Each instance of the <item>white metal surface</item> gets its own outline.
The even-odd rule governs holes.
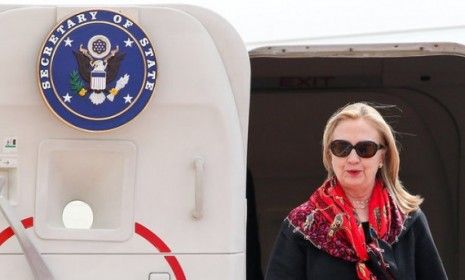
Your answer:
[[[424,56],[447,55],[452,55],[463,56],[465,53],[465,46],[460,44],[452,43],[435,42],[433,43],[407,43],[385,44],[359,44],[337,45],[286,45],[262,47],[251,50],[249,54],[251,58],[267,57],[282,58],[338,57],[366,58],[371,57],[407,57]]]
[[[22,249],[34,276],[36,279],[45,280],[53,280],[54,278],[50,270],[39,252],[34,244],[28,236],[20,220],[17,216],[15,212],[9,203],[7,199],[0,194],[0,209],[6,219],[10,225]],[[0,193],[3,188],[5,183],[5,178],[0,176]]]
[[[39,49],[45,37],[61,16],[68,13],[70,8],[40,7],[28,7],[0,12],[0,35],[3,39],[0,48],[0,139],[14,134],[17,138],[18,177],[19,198],[15,210],[21,219],[35,216],[36,193],[38,189],[39,146],[42,141],[71,139],[82,141],[133,142],[137,149],[133,208],[133,218],[139,231],[131,234],[127,240],[100,241],[91,236],[86,240],[67,239],[66,228],[61,228],[60,239],[44,239],[36,234],[38,228],[53,228],[46,218],[37,220],[28,233],[57,279],[147,279],[152,272],[168,273],[175,280],[174,268],[167,263],[175,257],[187,279],[243,279],[245,274],[245,156],[250,76],[247,52],[236,32],[218,16],[202,9],[196,10],[202,18],[177,7],[119,7],[118,11],[131,15],[150,37],[155,48],[159,70],[154,96],[143,112],[133,121],[118,129],[104,133],[95,134],[79,131],[64,124],[49,111],[40,96],[36,80],[36,62]],[[0,244],[0,279],[33,279],[17,239],[13,237]],[[202,195],[202,219],[193,219],[195,172],[191,161],[200,155],[204,160]],[[159,237],[169,249],[154,246],[142,232],[146,228]],[[211,32],[207,24],[229,27],[221,31]],[[96,185],[96,192],[110,191],[110,187]],[[0,231],[10,225],[0,217]],[[68,201],[51,205],[63,209]],[[86,201],[76,192],[74,199]],[[236,77],[235,73],[243,70],[243,74]],[[102,166],[105,173],[113,171]],[[63,192],[70,192],[71,188],[64,188]]]

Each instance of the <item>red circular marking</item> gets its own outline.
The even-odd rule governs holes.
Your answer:
[[[14,233],[10,226],[1,232],[0,233],[0,246],[10,238],[14,235]],[[26,218],[21,221],[25,229],[27,229],[33,226],[33,218],[31,217],[27,218]]]
[[[146,240],[154,246],[159,252],[164,253],[171,253],[171,251],[167,245],[157,235],[147,228],[139,223],[135,223],[135,232]],[[186,280],[184,272],[180,264],[175,256],[164,256],[165,260],[167,261],[175,276],[175,280]],[[14,233],[10,226],[9,227],[0,232],[0,246],[15,234]],[[33,227],[33,217],[28,217],[21,221],[25,229]]]
[[[171,253],[171,250],[169,248],[160,238],[147,228],[140,224],[135,222],[135,232],[145,239],[161,252],[164,253]],[[174,273],[177,280],[185,280],[186,278],[184,273],[178,261],[175,256],[165,256],[166,261],[167,261]]]

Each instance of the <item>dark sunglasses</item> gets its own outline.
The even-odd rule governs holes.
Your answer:
[[[359,157],[366,158],[371,158],[376,154],[379,149],[383,149],[385,147],[372,141],[361,141],[353,145],[349,142],[344,140],[335,140],[330,143],[330,149],[333,154],[338,157],[347,157],[351,152],[354,148]]]

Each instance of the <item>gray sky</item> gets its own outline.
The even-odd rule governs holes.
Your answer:
[[[152,1],[136,0],[130,3],[144,4],[181,3],[201,6],[212,10],[226,18],[238,31],[246,42],[282,41],[306,38],[328,38],[334,36],[361,34],[366,33],[375,34],[405,30],[441,29],[443,27],[465,27],[465,2],[446,0],[441,1],[421,0],[392,0],[388,1],[342,0],[328,0],[324,1],[306,0],[238,0],[232,1],[216,0]],[[62,1],[52,0],[0,0],[0,4],[28,5],[33,4],[68,5],[107,5],[111,3],[115,5],[128,5],[129,0],[113,0],[109,1],[99,0]]]

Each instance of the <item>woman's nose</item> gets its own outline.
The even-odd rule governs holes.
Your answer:
[[[347,158],[348,161],[351,162],[356,162],[360,161],[360,158],[356,152],[355,148],[354,150],[353,148]]]

